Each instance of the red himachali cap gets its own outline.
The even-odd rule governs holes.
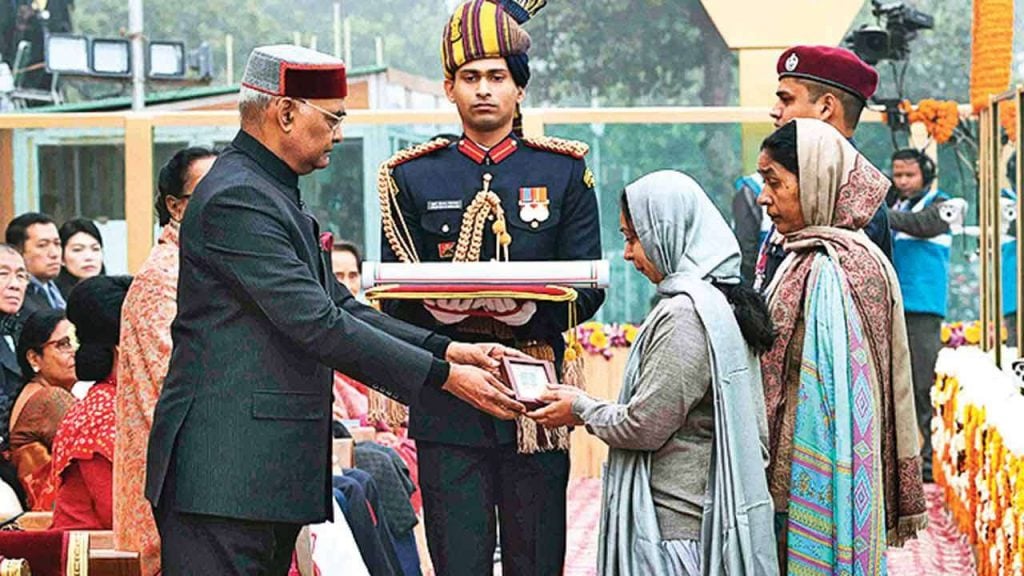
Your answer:
[[[345,65],[342,60],[326,54],[294,45],[274,45],[255,48],[249,57],[242,81],[242,86],[275,96],[314,99],[341,99],[347,97],[347,86]]]
[[[791,77],[806,79],[823,83],[843,90],[866,102],[876,91],[879,79],[877,71],[872,67],[864,62],[851,51],[840,47],[820,46],[796,46],[788,49],[781,55],[777,63],[778,78]]]

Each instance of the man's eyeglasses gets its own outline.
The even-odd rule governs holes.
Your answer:
[[[66,337],[53,341],[49,341],[43,344],[43,348],[53,345],[59,352],[65,353],[74,352],[77,348],[76,343],[72,340],[70,336],[64,336]]]
[[[325,116],[332,131],[338,128],[346,118],[347,113],[343,111],[339,114],[336,114],[312,103],[305,99],[299,98],[295,100],[314,109],[321,113]]]

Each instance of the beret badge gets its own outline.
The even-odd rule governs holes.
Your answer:
[[[785,62],[785,67],[787,71],[792,72],[796,69],[799,64],[799,58],[794,51]]]

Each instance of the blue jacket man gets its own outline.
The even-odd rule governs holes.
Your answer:
[[[937,174],[932,159],[914,149],[896,151],[892,158],[893,181],[898,197],[890,212],[892,226],[895,233],[893,261],[903,296],[918,423],[923,437],[922,452],[924,481],[930,481],[932,472],[931,422],[932,414],[930,392],[934,382],[934,367],[941,344],[941,325],[947,310],[949,269],[952,240],[949,224],[940,217],[938,207],[950,197],[932,185]]]

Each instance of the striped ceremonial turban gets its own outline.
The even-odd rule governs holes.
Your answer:
[[[444,31],[441,50],[445,77],[450,80],[454,78],[455,72],[466,63],[477,60],[492,58],[506,58],[513,78],[518,86],[525,87],[530,77],[529,65],[527,53],[530,47],[530,36],[520,26],[546,5],[546,0],[468,0],[455,9]]]

